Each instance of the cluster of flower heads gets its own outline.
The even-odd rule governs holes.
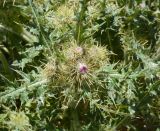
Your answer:
[[[63,49],[61,51],[63,58],[63,60],[59,60],[59,59],[51,61],[52,62],[47,63],[43,72],[47,78],[52,78],[57,82],[60,84],[69,83],[73,83],[77,82],[81,85],[84,81],[89,85],[93,84],[92,83],[92,78],[96,75],[96,71],[106,64],[109,60],[108,56],[108,52],[105,47],[94,45],[90,45],[79,46],[76,44],[72,44],[64,48],[63,46]]]

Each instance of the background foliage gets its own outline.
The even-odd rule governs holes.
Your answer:
[[[58,131],[81,131],[138,130],[151,130],[160,131],[160,97],[160,30],[160,0],[75,0],[2,0],[0,3],[0,95],[0,130],[5,131],[10,130],[21,131],[40,130],[49,131],[53,130]]]

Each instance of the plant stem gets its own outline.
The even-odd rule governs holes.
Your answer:
[[[77,42],[77,44],[81,44],[81,43],[83,39],[83,35],[82,37],[84,29],[83,23],[85,19],[85,12],[87,9],[87,4],[89,0],[82,0],[81,3],[81,9],[79,13],[78,12],[77,21],[76,29],[75,38]]]
[[[81,131],[80,124],[78,116],[78,113],[76,108],[72,108],[70,109],[71,113],[71,117],[70,115],[71,119],[71,122],[70,125],[71,123],[70,127],[70,131]]]

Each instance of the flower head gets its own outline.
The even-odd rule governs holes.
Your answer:
[[[79,63],[78,65],[78,69],[79,73],[83,74],[87,73],[88,69],[87,65],[83,63]]]
[[[56,71],[56,68],[55,61],[50,61],[52,62],[49,62],[46,64],[44,70],[43,68],[42,75],[46,78],[50,78],[54,76]]]
[[[68,61],[72,60],[70,61],[74,60],[78,60],[77,59],[82,57],[84,53],[84,49],[82,47],[75,45],[77,44],[72,44],[72,46],[70,47],[68,47],[63,50],[64,52],[64,56],[66,57],[67,61],[70,60]]]
[[[24,112],[15,112],[13,111],[11,112],[9,117],[10,121],[9,120],[7,124],[9,124],[10,128],[14,129],[17,128],[20,130],[25,130],[29,129],[31,125],[30,126],[29,119]]]
[[[143,1],[140,5],[141,8],[145,8],[146,6],[145,2]]]
[[[75,48],[75,53],[78,54],[82,55],[83,53],[83,48],[78,46],[78,47]]]

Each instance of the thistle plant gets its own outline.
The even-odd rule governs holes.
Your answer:
[[[105,47],[92,44],[85,44],[77,45],[75,41],[71,43],[65,43],[63,47],[59,49],[59,53],[55,60],[55,58],[51,58],[44,68],[42,75],[43,76],[49,79],[51,85],[53,85],[53,91],[55,87],[56,86],[62,89],[58,94],[60,95],[62,93],[63,95],[61,96],[63,100],[61,101],[63,101],[61,106],[64,107],[65,105],[65,112],[71,111],[66,115],[73,117],[71,122],[70,120],[70,130],[81,130],[80,125],[81,125],[81,121],[79,119],[80,114],[78,112],[78,107],[81,106],[85,108],[85,110],[89,110],[86,108],[89,108],[89,104],[86,105],[87,97],[83,95],[86,91],[84,90],[89,90],[87,91],[91,92],[97,89],[94,87],[99,88],[103,87],[101,82],[98,78],[99,73],[97,73],[97,71],[107,64],[109,64],[109,53]],[[59,56],[63,57],[61,58],[57,57]],[[84,97],[82,101],[81,97]],[[96,82],[99,81],[99,84]]]

